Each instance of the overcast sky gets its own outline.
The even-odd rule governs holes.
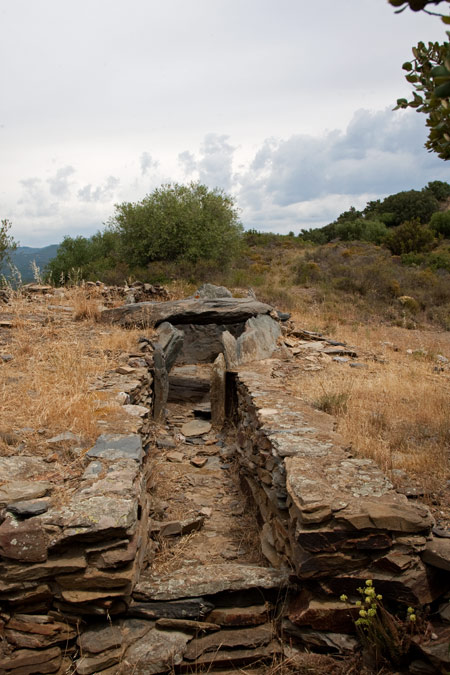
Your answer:
[[[385,0],[53,0],[0,0],[0,217],[13,221],[12,235],[23,245],[40,246],[60,242],[65,234],[89,236],[101,228],[114,212],[114,203],[140,200],[161,183],[197,180],[235,195],[244,227],[283,232],[326,224],[351,205],[359,207],[371,199],[405,189],[421,188],[431,180],[450,180],[450,166],[422,148],[426,137],[425,116],[411,111],[391,112],[397,98],[411,93],[400,69],[418,40],[444,39],[444,28],[439,19],[408,11],[397,16]]]

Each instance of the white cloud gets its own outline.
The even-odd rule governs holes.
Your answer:
[[[92,184],[88,184],[79,189],[77,193],[78,199],[84,202],[110,202],[114,195],[116,190],[120,183],[120,179],[114,176],[108,176],[102,184],[93,187]]]

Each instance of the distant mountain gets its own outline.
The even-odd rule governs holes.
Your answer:
[[[25,246],[19,246],[11,255],[11,262],[19,271],[23,282],[27,283],[34,280],[31,264],[34,261],[42,274],[46,265],[56,254],[59,246],[56,244],[40,248],[36,248]],[[11,277],[11,272],[8,265],[2,265],[0,271],[7,278]]]

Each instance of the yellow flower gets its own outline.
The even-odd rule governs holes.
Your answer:
[[[365,581],[366,586],[371,587],[373,586],[373,580],[369,579],[370,580],[366,580],[366,583]]]
[[[355,603],[357,607],[360,607],[362,603],[361,602],[359,599],[358,601],[355,602],[357,603]]]
[[[368,610],[368,614],[371,618],[372,617],[376,615],[376,610],[372,608]]]
[[[376,599],[380,601],[381,601],[383,597],[381,594],[377,594],[379,595],[376,595]]]
[[[363,609],[359,611],[359,616],[364,617],[368,616],[367,615],[367,614],[366,610]]]
[[[407,608],[407,613],[410,614],[414,614],[414,608],[410,607]]]
[[[348,596],[344,594],[343,593],[340,597],[340,600],[343,602],[347,602],[348,598]]]
[[[412,622],[416,622],[417,617],[416,616],[415,614],[409,614],[409,620]]]

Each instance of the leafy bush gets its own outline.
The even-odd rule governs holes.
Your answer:
[[[406,253],[427,251],[431,249],[435,240],[434,233],[429,227],[420,224],[418,219],[407,221],[391,230],[386,237],[384,243],[387,248],[395,255],[401,255]]]
[[[450,210],[448,211],[441,211],[433,213],[429,223],[430,228],[435,232],[444,236],[445,237],[450,238]]]
[[[377,214],[385,214],[384,221],[390,226],[398,226],[405,222],[417,219],[421,224],[428,223],[433,213],[439,209],[439,203],[434,194],[425,190],[418,191],[413,190],[396,193],[387,197],[378,205],[376,210]],[[386,219],[386,214],[390,215]]]
[[[115,206],[116,211],[109,224],[113,231],[119,234],[121,257],[132,266],[140,265],[144,266],[153,261],[169,261],[184,260],[194,263],[200,260],[211,260],[222,266],[228,264],[237,253],[241,242],[242,226],[239,222],[233,199],[217,189],[209,190],[204,184],[192,183],[187,186],[176,184],[169,184],[155,190],[140,202],[134,204],[125,202]]]

